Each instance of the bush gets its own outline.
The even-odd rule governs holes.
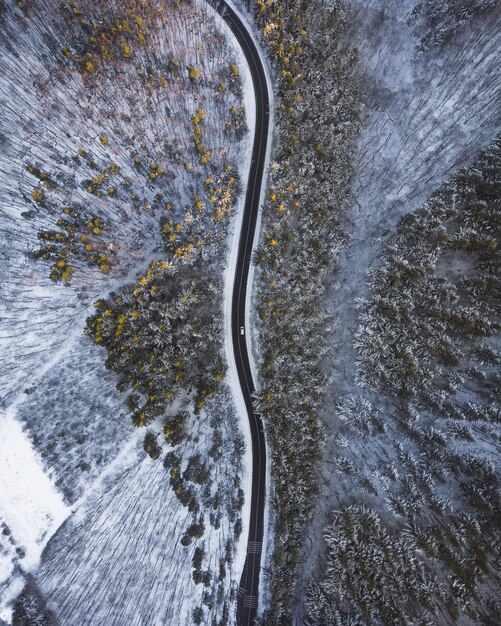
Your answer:
[[[45,600],[34,579],[31,575],[28,575],[26,584],[24,590],[16,600],[13,607],[12,626],[55,626],[56,622],[53,614],[46,606]]]

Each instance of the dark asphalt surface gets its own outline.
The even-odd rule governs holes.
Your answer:
[[[235,35],[247,60],[252,78],[256,102],[256,123],[251,165],[248,179],[232,300],[232,331],[233,349],[240,383],[247,410],[252,440],[252,486],[249,531],[246,559],[238,593],[237,610],[237,626],[248,626],[253,625],[257,610],[261,557],[264,527],[265,486],[266,474],[266,455],[265,440],[262,419],[254,410],[252,398],[255,389],[250,368],[246,338],[240,331],[241,327],[245,327],[245,307],[252,250],[256,227],[269,132],[269,120],[270,102],[265,72],[255,44],[247,29],[233,9],[222,1],[213,4]]]

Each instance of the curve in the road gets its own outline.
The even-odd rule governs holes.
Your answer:
[[[254,409],[252,398],[255,388],[250,365],[245,330],[245,307],[249,273],[264,175],[269,136],[270,110],[270,98],[264,66],[253,37],[234,8],[222,0],[213,5],[234,34],[248,63],[254,90],[256,115],[254,139],[246,192],[233,287],[231,310],[231,326],[232,346],[239,380],[249,420],[252,445],[252,488],[251,492],[249,530],[246,558],[241,578],[237,602],[237,625],[248,626],[254,623],[257,612],[259,582],[263,541],[266,480],[266,449],[262,418]]]

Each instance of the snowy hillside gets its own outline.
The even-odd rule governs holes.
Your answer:
[[[221,19],[205,2],[130,2],[0,3],[0,181],[1,245],[0,312],[2,413],[0,417],[2,490],[0,497],[0,618],[11,620],[12,600],[29,581],[13,615],[16,621],[33,609],[64,625],[144,623],[147,614],[162,624],[228,622],[233,616],[233,591],[241,559],[232,570],[242,526],[242,438],[221,365],[224,352],[221,326],[225,261],[231,218],[239,192],[239,174],[246,175],[248,145],[244,91],[249,80],[239,49]],[[84,335],[85,321],[128,283],[142,287],[158,261],[172,269],[167,297],[182,302],[200,297],[189,277],[196,262],[205,268],[196,276],[221,292],[199,312],[211,316],[213,339],[211,361],[204,363],[219,385],[194,380],[195,366],[184,372],[179,365],[171,392],[164,386],[165,402],[155,404],[155,418],[148,417],[151,433],[132,427],[131,390],[114,371],[99,338]],[[91,611],[85,599],[94,602],[100,588],[100,604]],[[176,437],[170,425],[181,415]],[[189,322],[209,328],[204,319]]]

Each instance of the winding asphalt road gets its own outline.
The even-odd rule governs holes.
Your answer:
[[[232,297],[232,344],[240,384],[248,415],[252,441],[252,484],[249,531],[246,558],[238,592],[237,609],[237,626],[248,626],[254,623],[257,611],[261,556],[263,542],[266,470],[266,453],[263,423],[260,415],[255,412],[252,401],[252,396],[255,390],[250,367],[246,338],[241,329],[245,329],[245,307],[251,258],[258,214],[269,134],[269,121],[270,101],[264,68],[256,46],[247,28],[233,8],[222,1],[212,4],[237,38],[249,66],[254,89],[256,109],[256,122],[251,164],[248,178]]]

